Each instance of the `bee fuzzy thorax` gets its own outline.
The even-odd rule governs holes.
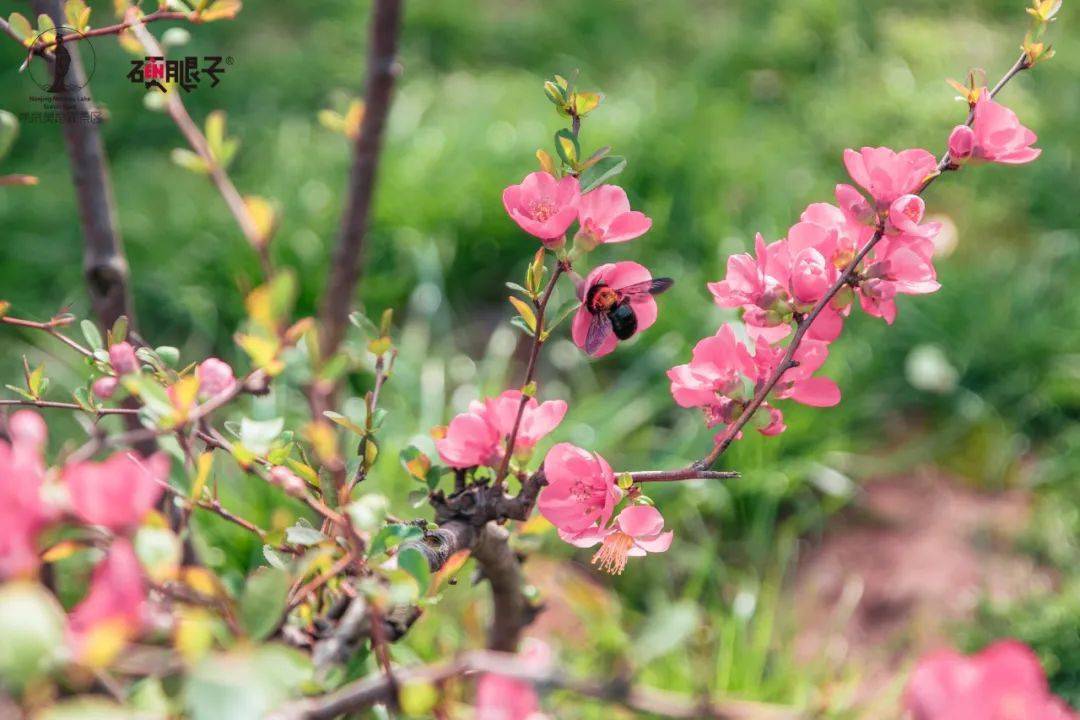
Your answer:
[[[590,311],[597,313],[608,312],[619,300],[619,295],[614,289],[604,284],[599,284],[590,288],[586,300],[586,304]]]

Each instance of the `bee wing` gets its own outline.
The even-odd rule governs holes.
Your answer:
[[[606,340],[612,330],[612,325],[610,320],[607,315],[602,313],[592,315],[588,329],[584,348],[587,354],[592,355],[596,353]]]
[[[670,278],[654,278],[654,279],[633,284],[617,289],[622,296],[632,299],[637,299],[644,296],[661,294],[670,288],[674,284],[674,280]]]

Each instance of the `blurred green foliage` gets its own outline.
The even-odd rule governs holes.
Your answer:
[[[536,168],[533,155],[563,123],[541,92],[544,76],[580,69],[580,83],[607,96],[581,132],[585,153],[609,143],[630,162],[619,182],[655,223],[651,233],[627,245],[597,250],[593,262],[632,258],[676,279],[653,329],[603,362],[589,362],[564,338],[551,341],[541,367],[541,396],[571,399],[571,412],[553,438],[594,448],[622,469],[678,466],[703,453],[710,439],[697,416],[672,404],[663,373],[729,316],[712,305],[702,284],[722,277],[727,255],[748,249],[755,230],[779,238],[808,202],[831,199],[833,185],[844,180],[841,151],[862,144],[940,148],[965,111],[943,80],[983,66],[992,82],[1014,59],[1027,20],[1019,0],[882,0],[594,2],[482,2],[407,3],[400,86],[392,113],[360,299],[373,317],[386,307],[399,307],[401,360],[384,397],[390,413],[377,487],[404,503],[412,483],[392,459],[410,441],[431,448],[426,432],[477,395],[505,388],[518,373],[503,281],[520,279],[536,245],[506,218],[498,198],[503,187]],[[609,669],[655,623],[680,640],[645,665],[644,679],[673,689],[730,692],[767,700],[813,703],[816,678],[793,669],[779,593],[799,536],[818,531],[829,514],[849,500],[855,480],[886,469],[865,452],[889,443],[897,468],[935,461],[990,489],[1025,481],[1024,461],[1048,455],[1065,458],[1040,477],[1048,490],[1075,482],[1080,324],[1077,174],[1080,50],[1075,9],[1067,4],[1051,33],[1058,57],[1015,81],[1001,97],[1038,133],[1045,155],[1029,167],[968,169],[933,185],[928,208],[951,219],[959,245],[939,266],[942,291],[902,302],[895,327],[859,315],[849,322],[826,367],[845,392],[838,409],[784,408],[790,430],[775,440],[748,435],[724,459],[745,476],[730,485],[688,483],[652,491],[678,535],[669,557],[638,563],[614,582],[611,605],[577,612],[590,622],[595,642],[572,662],[595,674]],[[197,121],[220,108],[242,144],[230,170],[239,189],[273,199],[282,213],[273,259],[298,271],[301,314],[314,312],[335,234],[350,155],[347,140],[318,124],[319,109],[345,110],[361,83],[366,5],[335,0],[300,3],[249,2],[239,20],[192,28],[192,40],[174,54],[233,56],[218,88],[203,86],[184,98]],[[167,116],[144,108],[143,89],[126,81],[128,58],[113,40],[95,40],[94,95],[109,114],[105,135],[142,333],[193,358],[216,354],[243,365],[230,337],[243,317],[243,293],[258,281],[258,263],[211,185],[168,159],[182,140]],[[25,122],[2,171],[40,175],[39,187],[0,189],[0,295],[19,315],[41,318],[66,305],[87,312],[80,271],[81,237],[59,128]],[[440,623],[481,595],[458,586],[394,652],[426,658],[479,639],[469,623]],[[204,552],[238,589],[246,570],[262,562],[260,548],[240,530],[203,515]],[[5,332],[0,347],[0,376],[17,379],[22,354],[47,358],[58,385],[65,384],[64,356],[37,339]],[[281,497],[236,477],[223,479],[223,500],[234,510],[269,523]],[[31,112],[32,82],[16,73],[21,50],[0,43],[0,108]],[[298,391],[285,389],[251,403],[251,417],[302,419],[306,407]],[[1064,523],[1075,551],[1076,494],[1045,512]],[[1052,628],[1019,619],[1025,640],[1064,643]],[[57,442],[78,433],[73,420],[57,418]],[[90,2],[99,25],[111,4]],[[599,717],[578,706],[559,717]],[[356,396],[371,380],[363,374],[352,381]]]

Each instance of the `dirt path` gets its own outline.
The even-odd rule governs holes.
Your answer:
[[[791,594],[799,634],[796,649],[800,659],[820,667],[856,667],[855,692],[860,707],[898,691],[912,660],[925,650],[947,642],[949,625],[969,617],[982,596],[1006,601],[1052,585],[1052,575],[1015,549],[1015,539],[1027,522],[1031,498],[1020,490],[987,495],[934,471],[911,476],[878,480],[862,485],[859,501],[831,523],[823,538],[811,543],[799,562]]]

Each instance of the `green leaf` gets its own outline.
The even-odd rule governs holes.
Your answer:
[[[288,573],[280,569],[272,567],[264,567],[257,570],[247,578],[240,601],[239,615],[242,626],[252,639],[261,640],[270,635],[278,625],[285,610],[291,581]]]
[[[160,346],[155,348],[155,352],[161,359],[164,363],[171,367],[175,367],[179,363],[180,357],[180,353],[177,348],[170,346]]]
[[[13,113],[4,110],[0,110],[0,159],[4,158],[10,150],[18,134],[19,126],[16,117]]]
[[[65,642],[64,637],[64,612],[53,596],[38,584],[24,581],[16,581],[0,586],[0,635],[3,639],[3,650],[0,654],[0,675],[8,687],[13,686],[17,692],[35,679],[47,673],[59,662]]]
[[[681,601],[673,604],[663,606],[656,612],[650,615],[634,645],[638,650],[634,660],[645,663],[680,648],[698,629],[700,622],[698,607],[690,601]]]
[[[423,535],[423,531],[415,525],[397,524],[391,524],[383,528],[372,538],[368,552],[369,556],[373,556],[404,543],[421,539]]]
[[[283,431],[285,422],[284,418],[276,418],[264,421],[258,421],[247,418],[242,418],[240,428],[240,440],[243,445],[257,455],[265,455],[269,450],[273,442]]]
[[[262,549],[263,555],[270,567],[280,570],[286,570],[290,567],[287,559],[279,552],[269,544],[264,544]]]
[[[407,572],[416,580],[422,596],[426,592],[430,582],[430,567],[426,558],[421,551],[413,547],[406,547],[397,554],[398,567]]]
[[[506,282],[505,285],[510,289],[516,292],[518,292],[527,297],[532,299],[533,295],[528,289],[516,283],[510,282]]]
[[[608,180],[616,176],[626,168],[626,159],[621,156],[606,156],[582,172],[579,179],[582,194],[586,193]]]
[[[104,343],[100,332],[94,323],[89,320],[81,320],[80,327],[85,339],[92,350],[99,350],[104,349]]]
[[[329,538],[321,532],[302,521],[286,529],[286,541],[292,544],[306,546],[310,546],[318,544]]]
[[[577,138],[574,135],[571,130],[564,128],[555,133],[555,147],[560,157],[565,163],[571,167],[576,167],[580,154],[580,149]]]
[[[342,414],[332,411],[324,411],[323,415],[336,424],[349,430],[360,437],[366,436],[366,431],[357,424]]]
[[[114,343],[122,342],[126,339],[129,326],[129,321],[126,315],[121,315],[115,321],[111,330],[111,341]]]
[[[519,316],[515,316],[510,321],[511,324],[520,329],[527,335],[531,337],[534,337],[534,332],[530,326]]]
[[[534,311],[527,303],[514,296],[509,296],[509,300],[531,331],[535,331],[536,325],[536,317]]]
[[[29,20],[20,13],[16,12],[9,15],[8,22],[12,30],[26,45],[34,39],[35,32]]]
[[[39,399],[44,392],[47,386],[47,380],[44,375],[45,369],[44,363],[32,370],[28,378],[28,391],[35,399]]]
[[[209,169],[204,159],[197,154],[187,149],[181,148],[175,148],[170,152],[170,157],[175,164],[192,172],[199,174],[207,174]]]
[[[422,482],[426,479],[428,473],[431,467],[431,460],[426,454],[414,446],[410,445],[402,450],[399,456],[402,465],[408,474],[413,478]]]

